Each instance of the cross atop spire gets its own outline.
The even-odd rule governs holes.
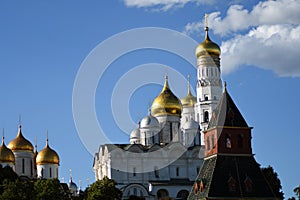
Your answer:
[[[48,129],[46,132],[46,146],[48,147],[49,146],[48,143]]]
[[[21,114],[19,114],[19,117],[18,122],[20,129],[21,127]]]
[[[208,16],[209,16],[206,12],[204,16],[205,22],[205,27],[208,28]]]

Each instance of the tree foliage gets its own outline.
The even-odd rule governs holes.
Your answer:
[[[293,189],[295,190],[293,190],[297,196],[299,200],[300,200],[300,185],[297,187]]]
[[[38,200],[63,200],[67,199],[68,196],[65,193],[58,179],[50,179],[44,180],[46,179],[40,179],[42,180],[37,180],[34,184],[35,199]]]
[[[17,200],[15,199],[21,200],[34,199],[34,194],[32,193],[33,189],[33,185],[30,181],[26,181],[17,179],[14,181],[6,179],[7,180],[4,180],[1,186],[3,192],[2,193],[0,196],[0,200]]]
[[[279,180],[278,175],[271,166],[269,166],[265,168],[261,168],[262,172],[276,196],[277,197],[283,200],[284,198],[284,192],[283,194],[280,178]]]
[[[121,199],[122,193],[118,188],[116,188],[116,182],[106,177],[105,176],[102,180],[98,180],[89,186],[86,190],[86,199],[89,200],[110,200]]]

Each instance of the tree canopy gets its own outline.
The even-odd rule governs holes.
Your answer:
[[[280,178],[279,180],[278,175],[271,166],[269,166],[265,168],[261,168],[262,172],[276,196],[277,197],[283,200],[284,198],[284,192],[283,194]]]
[[[86,199],[89,200],[110,200],[121,199],[122,195],[122,192],[117,188],[116,187],[116,182],[106,177],[105,176],[102,180],[98,180],[89,186],[86,190],[86,195],[87,195]]]

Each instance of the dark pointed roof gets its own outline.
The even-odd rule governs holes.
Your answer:
[[[217,156],[204,160],[203,165],[194,184],[194,186],[187,200],[210,199],[222,199],[226,198],[235,199],[247,199],[251,198],[256,199],[276,199],[276,197],[262,173],[260,169],[259,165],[255,160],[253,156],[227,156],[217,155]]]
[[[213,112],[210,121],[208,125],[208,130],[217,126],[240,127],[248,127],[248,126],[245,120],[237,107],[231,97],[227,91],[226,86],[225,87],[225,88],[221,98],[218,105],[214,111]]]

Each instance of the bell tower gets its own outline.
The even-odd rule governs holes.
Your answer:
[[[199,44],[196,49],[197,63],[197,89],[196,87],[197,95],[197,102],[195,105],[195,119],[199,122],[202,132],[206,130],[213,111],[216,107],[221,96],[222,92],[222,86],[220,66],[220,57],[221,51],[219,46],[210,39],[209,34],[209,30],[207,20],[207,13],[205,16],[205,25],[206,23],[205,32],[205,38],[203,42]]]

